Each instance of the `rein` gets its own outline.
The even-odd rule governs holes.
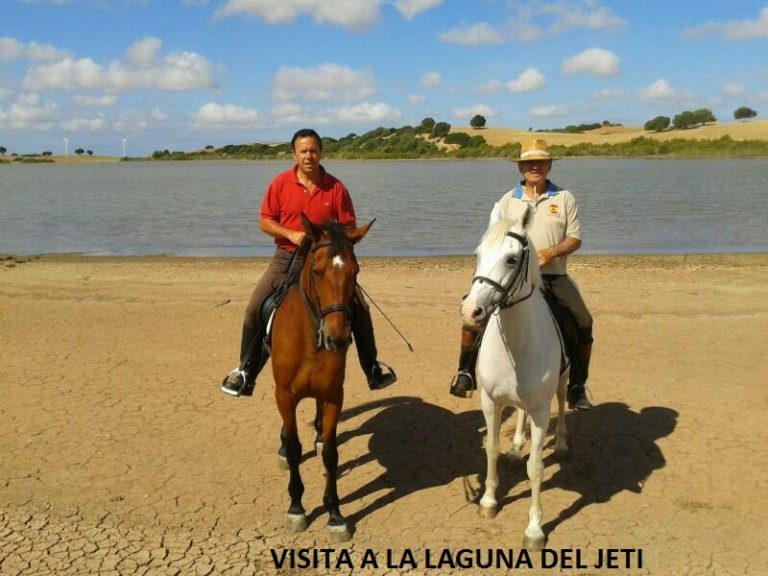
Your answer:
[[[503,295],[501,300],[497,307],[501,309],[507,309],[526,300],[531,297],[535,290],[535,286],[531,283],[531,288],[528,294],[517,300],[512,300],[516,293],[521,289],[527,278],[530,253],[529,243],[527,238],[509,230],[506,235],[520,242],[523,247],[523,254],[520,260],[516,264],[514,271],[507,286],[504,286],[498,282],[488,277],[479,275],[474,276],[472,282],[486,283]]]
[[[334,246],[334,243],[329,241],[314,243],[310,250],[309,276],[310,294],[305,291],[303,282],[299,282],[300,293],[317,335],[316,346],[321,349],[324,345],[323,340],[324,317],[332,313],[341,312],[347,315],[347,324],[351,323],[351,318],[352,310],[349,304],[343,303],[332,304],[324,308],[322,307],[315,283],[314,264],[314,255],[316,251],[320,249]]]

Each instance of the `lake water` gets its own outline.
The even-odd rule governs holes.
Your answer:
[[[258,215],[264,191],[275,174],[291,165],[285,162],[193,162],[133,162],[121,163],[0,165],[0,252],[21,255],[77,252],[89,254],[139,255],[156,254],[230,256],[265,256],[273,252],[272,240],[258,230]],[[577,198],[584,239],[580,254],[768,252],[768,160],[567,159],[556,162],[551,176],[554,182],[569,188]],[[363,255],[471,255],[485,228],[492,203],[516,183],[516,166],[505,160],[478,161],[326,161],[324,166],[348,185],[360,223],[375,217],[377,222],[357,251]]]

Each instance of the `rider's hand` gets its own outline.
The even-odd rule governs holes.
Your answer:
[[[290,233],[287,237],[287,239],[297,246],[300,246],[306,235],[304,231],[295,231]]]
[[[540,268],[541,267],[547,264],[556,258],[556,252],[551,248],[545,248],[537,251],[537,257]]]

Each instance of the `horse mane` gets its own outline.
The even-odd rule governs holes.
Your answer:
[[[345,234],[345,227],[335,220],[329,220],[321,224],[321,235],[326,234],[328,235],[327,241],[331,242],[334,248],[338,254],[344,254],[352,251],[353,247],[352,244]]]

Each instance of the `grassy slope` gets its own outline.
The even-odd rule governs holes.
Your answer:
[[[499,146],[513,142],[523,142],[535,137],[543,138],[551,144],[564,145],[573,145],[581,143],[598,144],[604,143],[611,144],[626,142],[638,137],[662,140],[678,139],[699,140],[710,140],[728,136],[735,140],[768,140],[768,119],[755,120],[729,123],[716,123],[686,130],[671,130],[661,133],[645,132],[642,127],[623,126],[603,128],[580,134],[569,134],[549,132],[530,132],[521,130],[489,127],[478,130],[470,127],[453,127],[451,132],[464,132],[471,135],[482,135],[490,146]]]

